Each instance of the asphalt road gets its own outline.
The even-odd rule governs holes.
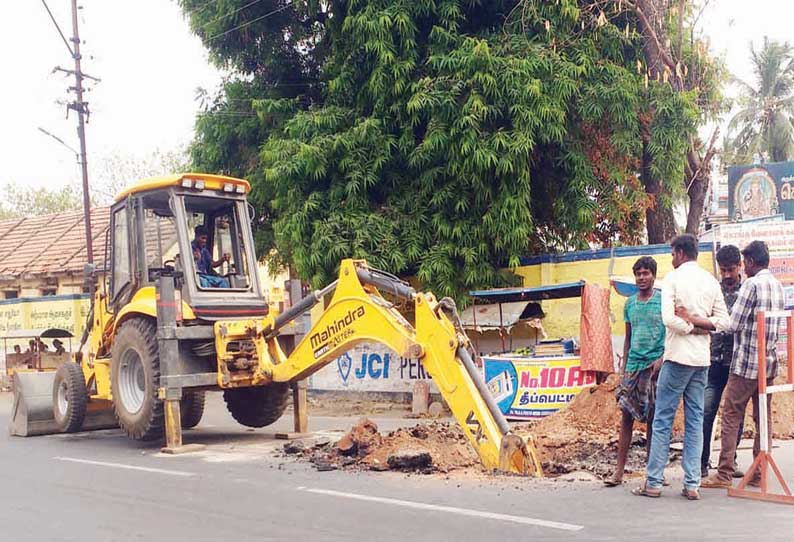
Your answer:
[[[675,481],[660,500],[642,499],[629,495],[630,485],[608,490],[593,482],[538,481],[512,477],[466,479],[387,473],[316,472],[311,466],[274,456],[279,443],[268,436],[273,427],[252,432],[236,425],[215,396],[199,429],[185,433],[185,442],[208,443],[207,451],[179,456],[163,456],[157,447],[129,441],[118,430],[27,438],[0,436],[0,541],[240,541],[295,540],[338,541],[367,540],[413,542],[423,540],[469,542],[488,540],[639,540],[790,540],[794,529],[794,506],[754,502],[726,497],[724,491],[708,490],[700,502],[688,502],[679,496],[680,470],[668,473]],[[794,480],[794,445],[785,442],[774,451],[791,484]],[[349,427],[352,419],[312,417],[310,423],[312,430],[327,431]],[[6,426],[11,402],[8,394],[0,394],[0,426]],[[385,430],[411,420],[377,420]],[[285,416],[274,427],[287,430],[291,421]],[[747,464],[749,452],[743,451],[739,460]]]

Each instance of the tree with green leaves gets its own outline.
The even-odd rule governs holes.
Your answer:
[[[581,3],[595,25],[627,16],[639,33],[643,62],[638,67],[649,81],[661,83],[680,96],[681,103],[693,105],[698,125],[717,120],[725,110],[725,101],[721,94],[721,88],[727,76],[725,69],[719,60],[709,55],[707,45],[698,28],[708,0],[595,0]],[[720,133],[715,130],[707,142],[701,141],[696,132],[687,132],[685,141],[672,134],[653,134],[660,128],[665,131],[675,126],[668,123],[657,123],[656,127],[643,130],[642,137],[644,150],[640,168],[642,183],[653,203],[648,207],[646,223],[649,243],[667,243],[677,232],[672,210],[674,202],[685,200],[688,204],[685,232],[697,235],[703,217],[705,200],[710,184],[711,163],[717,151],[715,144]],[[684,156],[683,171],[679,171],[680,162],[668,163],[653,150],[661,136],[668,145],[685,144],[676,151]],[[657,112],[652,104],[648,111],[652,119]]]
[[[674,88],[667,79],[648,79],[642,34],[637,30],[637,14],[620,9],[604,17],[598,2],[557,1],[393,0],[351,0],[319,4],[266,0],[248,6],[217,2],[203,8],[198,1],[182,0],[193,26],[219,63],[233,68],[223,93],[199,116],[193,159],[200,168],[243,175],[253,181],[253,199],[266,218],[260,228],[260,251],[275,248],[278,261],[291,264],[300,276],[320,285],[332,279],[341,257],[365,257],[371,264],[417,279],[443,295],[507,282],[498,269],[518,265],[521,257],[535,251],[553,251],[642,241],[647,209],[669,205],[676,188],[681,195],[688,151],[700,117],[698,92]],[[281,85],[274,72],[247,68],[293,58],[283,50],[262,48],[257,40],[270,41],[285,38],[313,69],[296,70],[305,87]],[[661,195],[649,192],[642,183],[646,170],[671,189]],[[266,24],[269,35],[260,36],[250,27]]]
[[[738,100],[739,111],[735,113],[729,124],[726,146],[729,161],[736,163],[750,163],[755,155],[765,155],[773,161],[785,161],[794,157],[794,124],[791,119],[794,114],[794,49],[787,43],[781,43],[765,37],[759,51],[751,44],[750,51],[754,74],[753,85],[734,77],[742,93]]]

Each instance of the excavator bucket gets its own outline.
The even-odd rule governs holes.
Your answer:
[[[62,433],[55,421],[53,413],[53,387],[55,376],[54,370],[45,372],[16,372],[13,376],[14,399],[9,430],[10,435],[23,437]],[[111,408],[97,408],[93,405],[89,405],[82,428],[84,430],[91,430],[113,428],[118,426]]]
[[[499,460],[499,470],[506,473],[513,473],[523,475],[527,475],[542,476],[542,468],[534,445],[530,440],[529,444],[521,437],[515,434],[509,433],[502,437],[500,445]]]

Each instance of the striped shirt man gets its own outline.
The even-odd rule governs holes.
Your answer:
[[[785,294],[781,284],[768,269],[762,269],[756,275],[745,280],[740,288],[737,299],[726,325],[722,326],[717,322],[717,330],[735,334],[733,357],[731,365],[731,373],[749,380],[757,380],[758,373],[757,311],[782,311],[785,307]],[[766,319],[766,338],[767,378],[776,377],[778,364],[776,346],[778,339],[780,320],[775,318]]]

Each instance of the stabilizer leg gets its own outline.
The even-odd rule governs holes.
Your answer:
[[[161,393],[165,392],[164,408],[165,412],[165,428],[166,446],[161,449],[163,453],[175,455],[205,450],[206,446],[201,444],[192,444],[184,445],[182,441],[181,414],[180,404],[181,394],[181,389],[177,390],[165,390],[161,389]]]

